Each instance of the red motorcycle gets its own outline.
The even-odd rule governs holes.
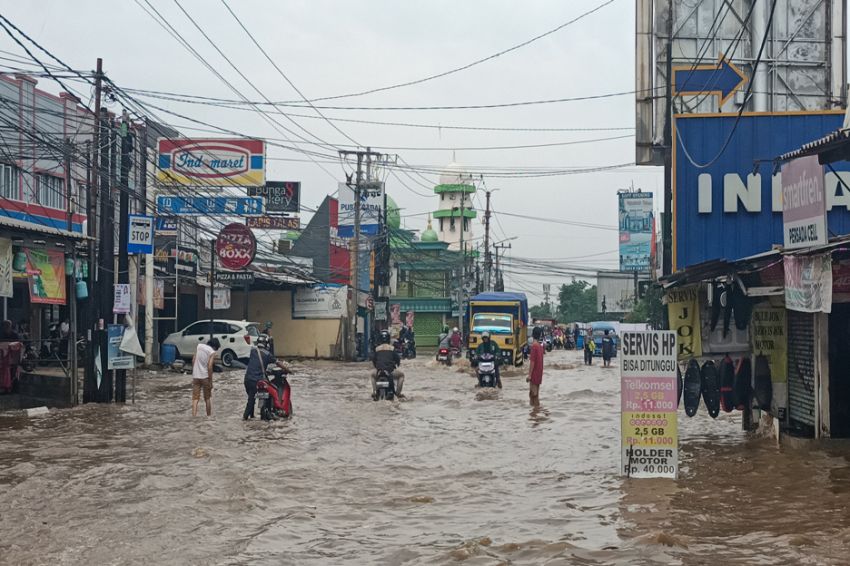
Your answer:
[[[266,378],[258,382],[256,398],[261,405],[260,414],[262,420],[270,420],[291,417],[293,412],[291,397],[291,388],[287,380],[288,370],[276,364],[271,364],[266,369]]]

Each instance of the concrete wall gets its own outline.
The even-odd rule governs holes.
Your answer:
[[[253,291],[248,293],[248,320],[260,323],[271,321],[273,325],[271,332],[275,342],[275,351],[278,356],[285,356],[332,358],[340,329],[339,319],[292,319],[292,290],[276,290],[274,291]],[[226,311],[216,311],[216,317],[241,320],[243,316],[244,292],[233,290],[231,294],[231,308]]]

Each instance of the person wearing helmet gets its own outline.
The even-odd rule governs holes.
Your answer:
[[[265,370],[269,364],[275,363],[276,359],[271,353],[268,338],[262,335],[255,339],[255,346],[251,349],[244,379],[245,390],[248,397],[246,406],[243,415],[243,421],[254,417],[254,412],[256,403],[255,398],[257,390],[257,384],[260,380],[265,378]]]
[[[452,330],[449,341],[451,348],[459,351],[462,347],[462,338],[459,330],[456,326]]]
[[[496,343],[491,340],[490,334],[488,331],[484,331],[481,336],[482,343],[476,348],[475,357],[475,361],[484,354],[493,354],[495,361],[495,369],[496,383],[498,388],[502,388],[499,369],[502,361],[500,348]],[[477,361],[473,364],[477,366]]]
[[[402,393],[404,374],[398,368],[401,362],[401,358],[399,354],[391,344],[391,338],[387,329],[380,332],[379,340],[379,344],[375,349],[372,356],[372,361],[375,368],[371,375],[371,379],[373,392],[372,396],[373,400],[377,400],[377,389],[376,384],[379,371],[383,370],[388,372],[392,378],[391,382],[394,387],[394,394],[400,398],[404,397]]]

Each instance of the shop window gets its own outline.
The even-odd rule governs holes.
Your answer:
[[[20,200],[19,181],[19,169],[13,165],[5,164],[0,164],[0,197],[17,200]]]
[[[36,202],[46,207],[57,209],[65,209],[64,179],[50,175],[40,174],[36,174]]]

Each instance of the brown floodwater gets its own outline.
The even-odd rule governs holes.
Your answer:
[[[540,408],[529,408],[524,375],[505,375],[503,391],[477,392],[469,374],[421,358],[406,364],[405,402],[371,402],[364,364],[298,362],[292,381],[295,417],[287,422],[241,421],[244,392],[238,371],[216,378],[213,418],[190,418],[190,378],[175,373],[140,373],[136,405],[122,406],[87,405],[31,419],[15,414],[0,416],[0,564],[324,564],[771,564],[846,564],[850,559],[850,445],[840,442],[777,448],[772,441],[743,434],[738,412],[713,420],[703,411],[690,420],[680,411],[680,479],[632,480],[619,476],[619,381],[617,368],[584,367],[577,352],[548,354]]]

